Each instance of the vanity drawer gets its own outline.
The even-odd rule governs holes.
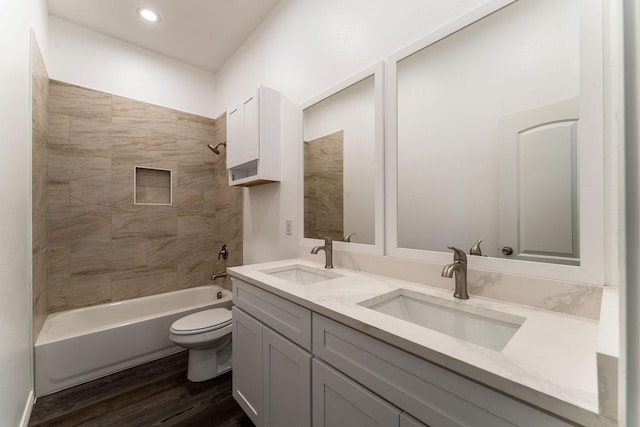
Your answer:
[[[311,351],[311,311],[305,308],[236,278],[233,278],[233,297],[235,305],[295,343],[307,350]]]
[[[558,426],[567,427],[571,425],[535,409],[420,358],[325,317],[314,313],[313,318],[313,354],[325,361],[396,406],[409,413],[426,424],[436,426],[527,426],[533,427],[546,426]]]

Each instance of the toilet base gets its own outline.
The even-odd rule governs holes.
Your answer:
[[[230,355],[230,351],[225,352],[218,349],[215,348],[211,349],[204,349],[200,350],[194,349],[189,350],[188,370],[187,375],[188,380],[194,382],[199,382],[208,380],[216,377],[231,370],[232,364]]]

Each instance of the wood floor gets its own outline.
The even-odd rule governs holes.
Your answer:
[[[188,426],[253,427],[252,423],[235,401],[231,394],[231,372],[204,382],[194,383],[187,381],[186,374],[188,352],[183,352],[152,362],[37,399],[33,409],[29,425],[41,427],[48,426],[114,426],[123,427],[162,426],[181,427]]]

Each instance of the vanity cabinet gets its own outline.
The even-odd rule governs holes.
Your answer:
[[[446,427],[475,426],[567,427],[571,424],[403,350],[234,277],[233,348],[233,395],[257,426],[301,426],[310,425],[324,427],[382,426],[407,427],[441,426]]]
[[[233,396],[238,403],[256,426],[261,426],[263,413],[262,362],[263,338],[262,325],[254,319],[235,307],[232,310],[232,333],[232,382]]]
[[[313,427],[345,427],[362,426],[399,427],[401,411],[334,369],[314,358],[313,365]]]
[[[499,427],[516,426],[527,427],[569,427],[570,424],[452,372],[338,322],[314,313],[313,318],[313,354],[337,369],[374,393],[400,408],[427,425],[453,427],[473,425]],[[410,425],[410,419],[404,419],[404,425]]]
[[[312,355],[282,333],[301,341],[300,336],[306,336],[306,342],[310,344],[310,327],[311,313],[303,308],[253,286],[234,279],[234,296],[236,305],[233,309],[233,396],[257,427],[302,427],[311,425],[311,363]],[[278,325],[280,329],[270,329],[271,325]],[[300,327],[299,322],[301,318],[305,326]],[[308,331],[302,335],[300,329]]]
[[[260,85],[254,92],[242,99],[240,103],[227,110],[227,136],[226,159],[230,185],[251,186],[280,181],[281,177],[281,146],[284,138],[295,138],[300,127],[298,108],[277,91]]]

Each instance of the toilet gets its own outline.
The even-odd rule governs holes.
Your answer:
[[[196,382],[208,380],[228,371],[231,369],[231,347],[232,311],[224,308],[215,308],[191,314],[177,320],[171,325],[169,337],[172,342],[189,350],[188,372],[187,376],[190,381]]]

